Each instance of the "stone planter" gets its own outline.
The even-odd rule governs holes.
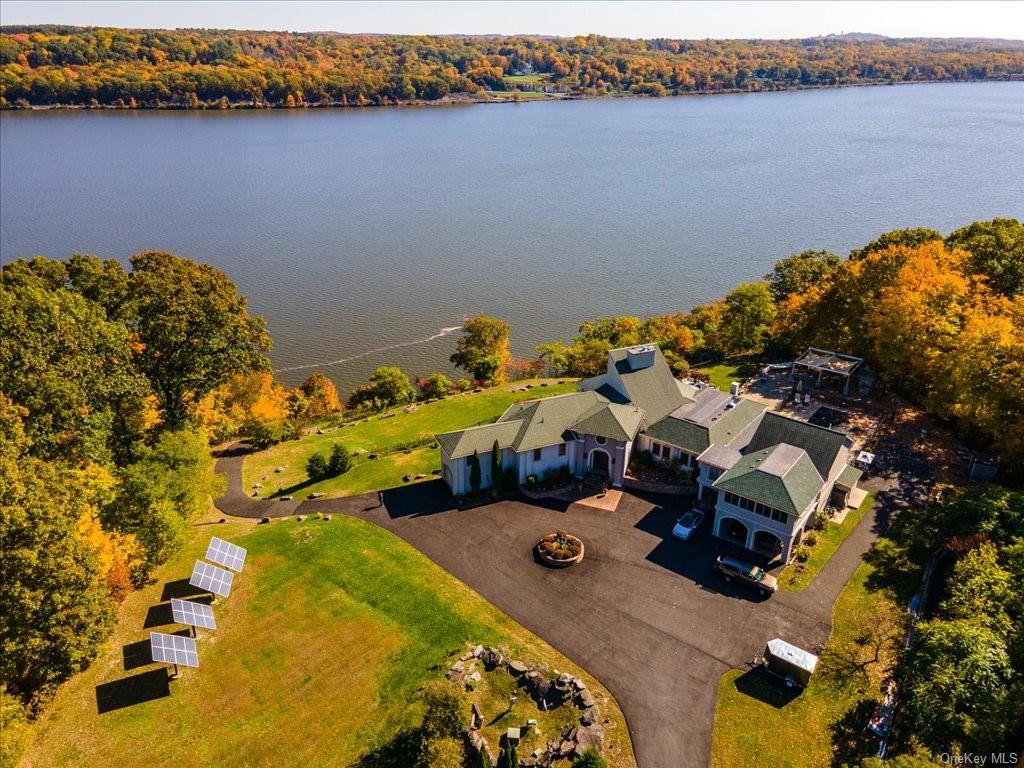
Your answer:
[[[558,568],[566,568],[581,562],[584,557],[585,548],[583,542],[578,538],[565,532],[557,531],[548,534],[538,543],[535,549],[540,560],[548,566]],[[544,546],[546,542],[552,542],[559,539],[567,541],[570,549],[575,553],[569,556],[558,556],[549,552]]]

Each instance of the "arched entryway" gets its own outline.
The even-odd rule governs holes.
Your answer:
[[[607,477],[610,473],[610,457],[608,453],[602,449],[593,449],[590,454],[590,458],[589,465],[591,473]]]
[[[747,526],[735,518],[725,517],[718,522],[718,536],[741,546],[745,547],[747,542],[748,530]]]
[[[755,552],[771,558],[775,557],[781,553],[783,545],[782,541],[779,536],[771,532],[763,530],[759,530],[754,533],[752,548]]]

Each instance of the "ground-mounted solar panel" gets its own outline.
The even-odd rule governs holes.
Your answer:
[[[194,638],[186,636],[152,632],[150,636],[150,642],[153,662],[156,662],[181,666],[194,667],[199,666],[196,642]]]
[[[221,565],[235,572],[241,572],[247,554],[247,550],[217,537],[212,537],[206,552],[205,558],[211,562]]]
[[[188,584],[226,598],[230,593],[234,574],[231,572],[197,559]]]
[[[208,629],[216,629],[216,624],[211,606],[203,603],[172,598],[171,604],[173,619],[177,623]]]

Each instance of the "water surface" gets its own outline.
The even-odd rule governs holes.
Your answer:
[[[1024,83],[971,83],[659,99],[627,99],[450,107],[248,112],[82,112],[6,113],[0,116],[0,256],[4,261],[36,253],[62,258],[76,251],[121,258],[146,248],[163,249],[215,264],[227,272],[267,321],[275,341],[274,365],[283,369],[349,359],[323,369],[347,390],[380,364],[396,363],[417,374],[445,368],[456,336],[442,333],[467,315],[486,311],[512,322],[514,351],[526,356],[538,342],[570,335],[582,319],[606,313],[648,314],[684,310],[765,273],[776,259],[808,247],[845,252],[894,227],[929,226],[945,231],[977,219],[1024,215]],[[281,374],[293,384],[309,373],[304,368]]]

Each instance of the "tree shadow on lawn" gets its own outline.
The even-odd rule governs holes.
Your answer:
[[[159,668],[96,686],[95,691],[98,714],[102,714],[156,699],[170,696],[169,677],[166,667]]]
[[[415,764],[419,755],[422,738],[421,729],[406,729],[395,734],[388,742],[375,748],[361,757],[353,764],[353,768],[407,768]]]
[[[801,695],[802,690],[795,687],[790,688],[764,670],[760,665],[748,670],[734,681],[734,686],[739,693],[759,700],[777,709],[782,709]]]
[[[841,719],[830,726],[833,749],[832,767],[839,768],[845,765],[859,765],[863,758],[877,756],[880,740],[865,727],[875,711],[876,702],[870,699],[866,699],[859,702],[843,715]]]

